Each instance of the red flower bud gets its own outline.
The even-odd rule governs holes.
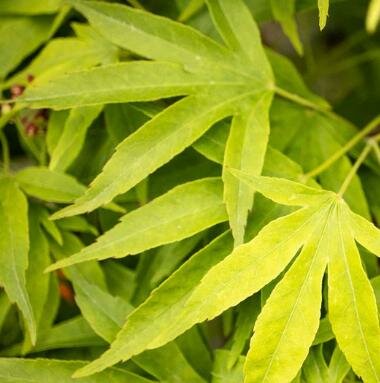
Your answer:
[[[12,86],[10,90],[12,98],[14,98],[20,96],[24,91],[25,87],[21,85],[16,84]]]
[[[28,123],[25,128],[25,132],[27,136],[32,137],[38,134],[39,129],[38,126],[32,123]]]
[[[69,303],[74,303],[74,295],[73,291],[71,287],[67,282],[61,281],[59,284],[59,291],[60,295],[63,299]]]

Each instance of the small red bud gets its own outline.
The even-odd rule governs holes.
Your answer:
[[[25,128],[25,132],[27,136],[32,137],[38,134],[39,129],[38,126],[32,123],[28,123]]]
[[[27,80],[29,83],[33,81],[35,77],[31,74],[28,74],[27,76]]]
[[[18,96],[22,95],[23,92],[25,88],[24,86],[15,84],[15,85],[12,86],[10,90],[12,98],[18,97]]]
[[[59,289],[60,295],[63,299],[69,303],[74,303],[74,295],[73,291],[71,287],[67,282],[61,281],[59,284]]]

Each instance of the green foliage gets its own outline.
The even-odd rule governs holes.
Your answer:
[[[1,164],[0,173],[0,381],[63,382],[270,383],[317,383],[380,382],[380,266],[380,145],[379,88],[379,0],[311,0],[223,0],[131,1],[46,0],[42,1],[4,0],[0,2],[0,88],[2,93],[0,123]]]

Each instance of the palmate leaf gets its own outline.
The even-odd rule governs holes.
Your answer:
[[[170,327],[164,326],[157,336],[149,338],[148,348],[160,347],[196,323],[213,318],[259,290],[286,268],[301,247],[301,252],[282,279],[274,289],[256,322],[250,350],[245,363],[245,382],[289,382],[295,377],[307,355],[318,328],[320,312],[322,280],[327,264],[329,281],[329,318],[339,346],[356,373],[368,382],[379,381],[380,363],[377,354],[380,344],[380,329],[374,293],[360,263],[360,259],[354,238],[379,253],[379,231],[364,219],[351,212],[342,198],[335,193],[312,188],[294,182],[276,178],[246,176],[233,169],[234,174],[253,186],[259,192],[278,203],[303,207],[295,212],[271,222],[251,241],[235,248],[233,252],[209,270],[185,300],[176,316],[177,320]],[[136,339],[136,331],[128,333],[126,325],[110,348],[103,356],[80,371],[76,376],[82,376],[96,372],[121,360],[130,358],[131,339]],[[363,234],[363,225],[370,226],[375,237]],[[352,331],[346,332],[348,320]]]
[[[21,100],[34,107],[49,107],[55,109],[86,106],[98,104],[134,101],[146,101],[175,96],[188,96],[161,112],[122,142],[99,176],[94,180],[88,191],[71,206],[64,210],[61,217],[90,211],[110,201],[116,196],[129,190],[198,139],[216,122],[230,115],[234,117],[225,157],[226,164],[256,175],[261,174],[268,138],[268,114],[273,92],[273,74],[261,43],[258,29],[243,1],[212,0],[207,2],[216,26],[228,47],[221,45],[187,26],[122,5],[97,2],[76,1],[75,6],[103,36],[116,45],[156,61],[146,62],[142,61],[123,63],[71,74],[54,80],[47,84],[28,88]],[[232,230],[237,244],[242,242],[248,212],[252,206],[253,190],[242,186],[241,182],[225,174],[225,200]]]

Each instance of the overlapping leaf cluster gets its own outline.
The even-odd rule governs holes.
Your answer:
[[[278,382],[380,382],[379,272],[380,240],[380,183],[378,117],[361,130],[332,111],[329,103],[309,90],[291,60],[263,44],[274,25],[262,23],[261,33],[256,21],[277,20],[299,54],[312,58],[294,15],[299,11],[318,7],[320,30],[326,26],[330,1],[197,0],[153,3],[148,1],[110,2],[80,0],[10,1],[0,2],[1,34],[18,34],[17,47],[0,38],[1,88],[4,92],[0,122],[3,165],[0,175],[0,316],[0,377],[2,382],[27,381],[77,381],[233,383]],[[340,94],[329,97],[343,110],[354,111],[347,95],[365,76],[350,66]],[[321,83],[330,79],[332,63],[364,37],[354,37],[320,63]],[[366,22],[368,32],[375,33],[380,14],[377,0],[370,1]],[[352,61],[378,60],[370,39],[369,50]]]

